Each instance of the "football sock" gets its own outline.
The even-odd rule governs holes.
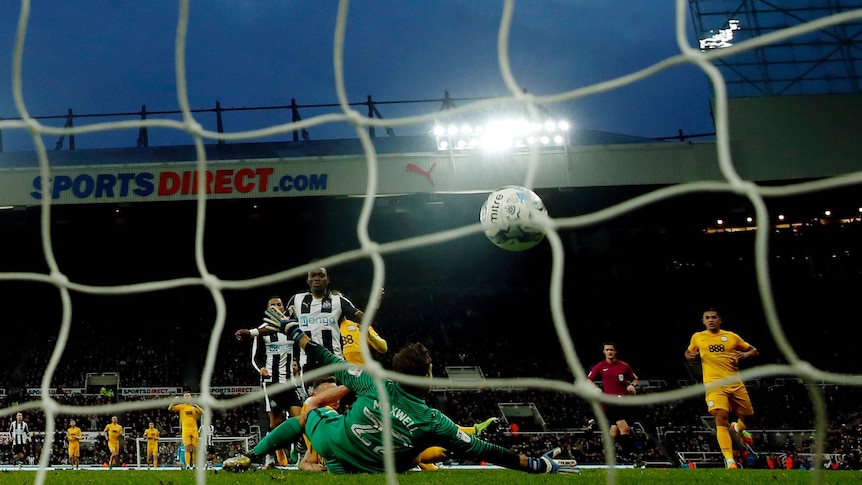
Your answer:
[[[632,440],[630,434],[621,434],[616,437],[616,442],[621,446],[622,456],[628,457],[632,455]]]
[[[733,460],[732,441],[728,426],[716,426],[716,434],[718,443],[720,448],[723,455],[726,460]]]
[[[260,440],[260,441],[254,448],[255,453],[261,456],[283,447],[294,441],[303,434],[303,427],[296,418],[289,418],[274,429]]]
[[[279,466],[288,466],[288,459],[284,449],[277,449],[276,452],[276,462],[277,462]]]

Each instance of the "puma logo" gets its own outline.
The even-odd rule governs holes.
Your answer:
[[[435,184],[431,172],[435,167],[437,163],[435,161],[428,170],[425,170],[416,165],[412,163],[408,163],[406,166],[406,171],[417,173],[423,175],[431,184],[433,187]]]

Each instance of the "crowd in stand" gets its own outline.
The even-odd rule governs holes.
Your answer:
[[[479,366],[487,377],[537,377],[572,380],[552,326],[531,326],[528,333],[536,341],[528,345],[510,335],[518,330],[498,302],[532,298],[529,288],[488,287],[474,288],[466,294],[456,287],[431,293],[424,288],[389,288],[375,327],[394,349],[415,341],[424,342],[432,352],[436,374],[443,377],[446,366]],[[86,373],[108,371],[120,374],[120,387],[168,386],[196,390],[189,377],[189,364],[200,374],[209,343],[211,326],[186,327],[182,335],[155,331],[138,333],[131,338],[106,334],[104,325],[77,322],[52,380],[61,402],[73,405],[90,405],[105,402],[105,396],[66,394],[63,389],[86,387]],[[535,403],[544,424],[519,423],[519,433],[505,426],[487,438],[528,455],[560,445],[564,457],[584,463],[604,463],[601,433],[587,426],[594,415],[587,402],[572,395],[527,389],[480,389],[472,391],[436,391],[428,399],[460,424],[469,425],[502,413],[497,403]],[[717,451],[715,442],[701,418],[707,413],[701,397],[686,400],[660,403],[635,410],[634,443],[645,461],[676,463],[676,451]],[[797,433],[789,443],[780,430],[810,430],[815,426],[808,388],[791,377],[780,382],[767,378],[748,385],[758,418],[752,429],[774,430],[755,437],[764,452],[802,455],[811,451],[811,439]],[[862,445],[862,413],[858,409],[862,388],[827,386],[823,388],[829,415],[826,452],[844,456],[842,466],[858,468]],[[0,352],[19,357],[18,364],[0,376],[0,388],[6,389],[2,407],[32,399],[24,390],[39,387],[56,340],[51,336],[0,342]],[[249,345],[235,341],[230,326],[221,338],[211,386],[258,386],[258,376],[251,366]],[[646,359],[624,346],[621,352],[643,378],[656,377],[672,383],[683,377],[682,354],[684,343],[665,359]],[[140,436],[151,419],[163,430],[162,436],[175,436],[173,416],[164,409],[122,413],[119,422],[130,430],[124,451],[126,464],[134,461],[133,437]],[[238,436],[246,434],[261,421],[259,406],[250,405],[213,416],[217,436]],[[602,336],[579,333],[578,352],[590,362],[598,358]],[[94,414],[75,417],[84,431],[102,431],[111,416]],[[27,415],[32,430],[45,430],[44,415],[38,411]],[[59,433],[52,456],[59,464],[65,456],[64,438]],[[547,309],[536,309],[535,320],[550,321]],[[111,337],[109,353],[91,342],[102,342]],[[38,457],[42,442],[34,441],[30,455]],[[97,463],[106,451],[97,444],[94,459]],[[69,416],[57,423],[58,432],[65,430]],[[8,463],[9,454],[5,446],[0,462]],[[11,331],[27,334],[24,323]],[[376,356],[387,367],[389,355]],[[447,305],[435,305],[435,299],[446,298]],[[664,369],[667,374],[654,374],[656,369]],[[489,331],[488,321],[496,322]]]

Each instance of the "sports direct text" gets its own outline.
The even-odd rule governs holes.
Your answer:
[[[202,172],[195,170],[176,171],[172,170],[127,172],[106,170],[95,173],[81,173],[69,175],[53,175],[50,184],[44,183],[42,176],[34,177],[30,194],[35,200],[40,200],[49,191],[52,199],[90,199],[145,200],[174,199],[197,195],[202,181],[205,194],[223,195],[235,197],[241,195],[257,196],[279,192],[302,192],[313,191],[326,192],[328,173],[276,174],[274,167],[243,167],[208,170]]]

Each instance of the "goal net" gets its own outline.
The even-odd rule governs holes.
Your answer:
[[[182,314],[176,328],[196,327],[194,336],[206,342],[200,369],[200,402],[206,411],[201,425],[210,426],[215,414],[262,401],[262,390],[226,398],[211,391],[225,335],[233,331],[226,294],[233,291],[270,288],[291,280],[302,281],[313,266],[337,268],[361,262],[371,275],[363,329],[374,323],[392,259],[418,248],[458,251],[458,241],[481,235],[479,220],[453,228],[427,221],[401,224],[397,240],[378,239],[367,229],[378,206],[381,158],[368,131],[432,125],[442,117],[436,110],[382,120],[356,110],[344,86],[350,75],[344,52],[349,48],[350,1],[340,0],[334,24],[333,65],[339,111],[248,131],[222,132],[206,129],[191,105],[186,55],[190,39],[189,20],[195,11],[187,0],[177,2],[175,65],[180,119],[128,120],[60,127],[33,117],[23,91],[37,89],[25,75],[27,59],[26,39],[31,36],[30,15],[40,4],[22,0],[11,60],[12,92],[17,119],[0,119],[0,130],[28,133],[37,154],[44,193],[51,193],[51,180],[60,168],[52,164],[46,136],[80,136],[144,128],[183,132],[192,138],[197,158],[193,169],[204,174],[215,160],[207,159],[206,143],[252,141],[330,125],[346,126],[354,131],[364,150],[366,189],[353,227],[325,228],[326,222],[315,221],[293,233],[291,240],[303,239],[314,229],[321,237],[342,238],[338,231],[355,232],[357,244],[322,256],[319,260],[251,277],[233,278],[219,273],[220,263],[208,257],[207,237],[224,222],[207,218],[215,194],[208,193],[206,177],[198,177],[194,218],[174,233],[157,235],[155,243],[170,240],[173,248],[182,248],[186,266],[196,274],[154,280],[146,275],[127,278],[123,284],[102,285],[85,279],[68,279],[64,243],[53,236],[60,229],[55,218],[60,208],[48,197],[41,197],[38,242],[44,255],[44,269],[0,271],[0,282],[56,287],[62,310],[54,350],[44,370],[40,399],[0,409],[0,415],[13,419],[17,410],[45,412],[46,444],[52,444],[61,428],[57,417],[83,412],[80,407],[53,399],[49,388],[62,360],[67,358],[69,337],[87,325],[74,317],[80,304],[97,308],[103,303],[120,328],[129,312],[149,312],[147,308],[122,308],[121,296],[151,294],[154,306],[181,311],[184,301],[159,298],[178,288],[194,288],[211,299],[210,309]],[[559,215],[549,206],[550,218],[539,222],[546,235],[548,255],[545,272],[522,270],[527,278],[539,274],[547,283],[542,301],[552,338],[536,343],[562,355],[564,377],[551,378],[546,370],[531,369],[524,377],[458,378],[457,388],[529,389],[564,394],[587,401],[598,419],[607,463],[616,463],[609,423],[601,404],[608,401],[586,377],[585,369],[593,358],[576,351],[575,342],[586,323],[564,308],[564,300],[578,300],[564,289],[565,272],[580,271],[567,265],[567,244],[573,231],[607,224],[636,212],[700,193],[734,195],[751,207],[753,274],[740,274],[749,281],[745,288],[757,293],[767,329],[782,363],[762,362],[743,371],[744,380],[792,375],[809,382],[862,386],[862,375],[815,367],[800,356],[798,346],[793,346],[779,315],[770,263],[770,239],[776,214],[771,213],[767,200],[851,188],[862,182],[858,158],[831,176],[785,184],[780,179],[796,179],[796,165],[775,183],[759,184],[736,166],[733,145],[741,140],[756,146],[757,139],[733,139],[725,73],[717,67],[732,56],[842,25],[859,30],[862,8],[837,12],[736,42],[728,40],[747,26],[737,23],[721,24],[713,35],[696,40],[687,33],[691,5],[708,3],[677,0],[674,24],[678,54],[615,78],[548,94],[531,94],[523,89],[509,57],[511,27],[523,5],[509,0],[483,3],[498,22],[497,63],[507,94],[450,107],[446,117],[464,116],[495,108],[524,112],[531,121],[542,122],[545,110],[558,104],[586,99],[628,87],[679,66],[696,67],[712,86],[715,129],[714,157],[718,162],[697,181],[668,185],[586,213]],[[643,406],[682,400],[703,400],[704,386],[694,385],[622,399],[625,406]],[[535,187],[542,157],[536,147],[506,171],[507,183]],[[811,386],[810,398],[816,426],[814,456],[820,460],[824,450],[827,415],[822,388]],[[169,397],[143,401],[123,400],[93,404],[99,413],[166,409]],[[505,340],[526,338],[538,328],[537,322],[516,322],[481,338]],[[226,456],[249,446],[246,437],[217,438],[219,450]],[[117,272],[130,272],[126,255],[113,248],[104,248]],[[45,483],[51,446],[44,446],[35,483]],[[386,371],[363,348],[370,374],[382,381]],[[621,166],[618,177],[628,177],[634,172],[646,185],[654,183],[647,174]],[[490,257],[507,267],[515,256],[500,250]],[[272,247],[272,258],[282,254],[287,240],[283,233]],[[135,441],[137,464],[145,464],[145,441]],[[162,438],[167,454],[176,456],[177,438]],[[513,291],[497,305],[516,305],[524,297]],[[681,356],[683,343],[655,351]],[[386,462],[388,483],[398,483],[391,460]],[[197,481],[206,482],[202,457],[199,453]],[[440,389],[452,384],[447,378],[435,378],[432,385]],[[659,316],[648,324],[654,332],[664,332]],[[757,147],[756,155],[779,150],[781,146]],[[266,231],[248,236],[265,245]],[[609,467],[608,483],[616,483],[617,471]],[[842,155],[856,153],[854,146],[842,146]],[[588,178],[582,166],[567,169]],[[819,465],[814,471],[816,481],[823,481]],[[42,325],[35,309],[34,330]],[[494,187],[476,187],[476,192],[486,193]],[[307,378],[318,376],[331,369],[320,369]],[[123,331],[144,333],[145,329],[127,328]],[[285,56],[284,45],[278,45],[278,56]],[[645,331],[620,327],[618,332]],[[518,359],[517,353],[499,358]],[[607,163],[620,162],[608,155]],[[300,217],[285,213],[283,219]],[[169,318],[163,313],[151,318]]]

